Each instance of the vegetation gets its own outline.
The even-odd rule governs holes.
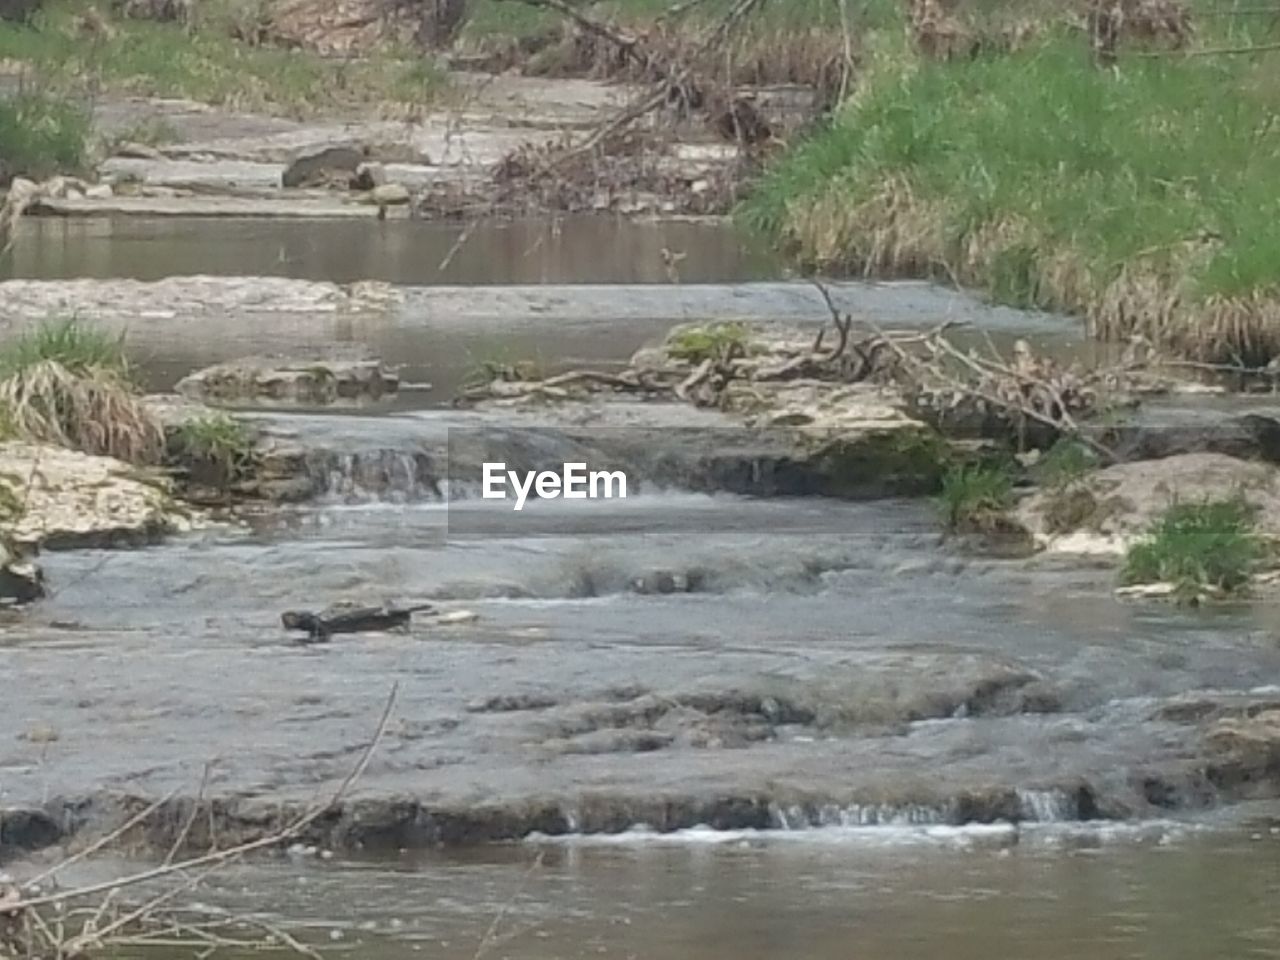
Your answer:
[[[841,9],[852,36],[858,36],[873,24],[889,22],[898,0],[862,0],[841,5],[825,0],[772,0],[753,13],[735,32],[713,60],[700,66],[720,74],[729,69],[736,83],[809,83],[828,90],[837,85],[847,53]],[[464,51],[494,59],[500,64],[518,62],[526,72],[549,75],[592,74],[610,76],[633,69],[611,43],[582,35],[556,11],[536,8],[514,0],[475,0],[458,42]],[[623,31],[644,34],[651,49],[678,49],[686,53],[733,8],[733,0],[702,0],[680,18],[670,18],[671,0],[609,0],[588,5],[589,16],[616,24]]]
[[[672,358],[696,365],[708,359],[717,360],[727,359],[731,354],[745,355],[748,341],[748,332],[743,324],[735,322],[724,322],[701,326],[693,326],[678,328],[669,335],[665,344],[666,353]]]
[[[1128,550],[1121,576],[1125,584],[1171,583],[1179,599],[1196,600],[1207,592],[1234,593],[1245,587],[1265,555],[1265,544],[1255,529],[1256,510],[1239,495],[1231,498],[1174,504],[1155,523],[1148,537]]]
[[[0,407],[11,435],[36,442],[52,443],[94,454],[105,454],[136,463],[154,463],[162,447],[162,430],[152,413],[141,403],[123,348],[123,340],[86,327],[74,319],[42,326],[14,340],[0,352]]]
[[[1099,335],[1119,338],[1139,333],[1200,358],[1262,364],[1280,352],[1280,262],[1272,255],[1280,240],[1280,126],[1273,121],[1280,106],[1280,51],[1241,56],[1121,56],[1114,70],[1097,66],[1081,33],[1051,28],[1019,50],[930,60],[906,50],[901,24],[868,38],[857,91],[825,129],[780,158],[742,209],[741,218],[813,267],[880,275],[938,276],[980,287],[1002,303],[1081,312]],[[1197,22],[1201,45],[1245,45],[1274,40],[1268,18],[1215,16]]]
[[[48,322],[18,337],[0,349],[0,376],[7,377],[43,362],[57,363],[76,376],[97,370],[110,373],[124,380],[132,380],[132,373],[125,350],[123,335],[115,335],[90,327],[73,318]]]
[[[1035,466],[1034,474],[1037,480],[1053,490],[1062,490],[1075,485],[1099,466],[1099,459],[1097,453],[1079,440],[1068,437],[1061,437],[1048,449]]]
[[[247,474],[253,459],[254,436],[245,424],[224,414],[213,414],[186,420],[169,439],[169,453],[171,457],[191,467],[195,473],[215,486],[224,489]]]
[[[0,186],[17,174],[39,179],[55,173],[76,171],[84,166],[89,126],[88,113],[74,103],[46,94],[26,93],[13,97],[0,99]],[[6,29],[0,21],[0,31]]]
[[[28,26],[0,21],[0,59],[27,65],[52,92],[74,93],[88,85],[136,95],[183,97],[239,108],[302,115],[320,110],[365,109],[374,104],[384,113],[399,117],[440,95],[445,86],[443,72],[428,59],[406,53],[359,59],[323,57],[309,52],[255,44],[235,38],[243,13],[217,1],[198,4],[197,20],[189,25],[129,19],[106,22],[83,0],[60,0],[46,6]]]
[[[953,532],[992,532],[1001,525],[999,521],[1013,504],[1013,479],[1009,470],[1002,466],[982,463],[953,466],[944,474],[938,504],[946,530]]]

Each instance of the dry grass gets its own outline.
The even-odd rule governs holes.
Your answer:
[[[51,443],[92,454],[112,456],[131,463],[147,464],[158,462],[164,445],[163,427],[140,401],[131,384],[110,368],[92,366],[74,373],[57,360],[41,360],[19,369],[0,382],[0,407],[6,409],[14,434],[33,441]]]

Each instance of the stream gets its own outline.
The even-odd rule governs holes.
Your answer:
[[[594,221],[511,225],[477,233],[443,274],[435,269],[457,232],[420,224],[169,220],[46,221],[15,258],[15,277],[155,280],[192,273],[383,281],[404,290],[389,321],[341,328],[341,318],[305,311],[274,329],[268,316],[221,318],[189,329],[180,315],[103,320],[128,330],[156,390],[200,365],[253,352],[304,350],[338,341],[372,350],[434,388],[358,414],[256,412],[254,416],[332,447],[383,451],[376,487],[338,458],[326,497],[133,551],[51,551],[41,559],[55,593],[1,633],[8,738],[0,746],[0,803],[13,806],[193,791],[208,763],[211,788],[231,799],[228,826],[275,801],[305,802],[358,758],[393,680],[400,687],[393,720],[358,790],[354,850],[323,860],[307,851],[259,858],[220,874],[200,896],[215,906],[261,913],[342,956],[459,958],[494,957],[742,958],[1183,958],[1280,956],[1280,805],[1218,802],[1193,772],[1194,730],[1160,707],[1190,690],[1280,692],[1280,609],[1264,604],[1190,610],[1117,601],[1108,568],[976,557],[941,541],[931,503],[746,497],[645,486],[628,499],[534,509],[527,523],[472,500],[449,505],[417,482],[411,459],[427,440],[469,423],[446,402],[477,353],[498,350],[558,367],[618,362],[680,320],[743,316],[821,323],[821,301],[722,226]],[[1088,350],[1067,320],[992,308],[923,284],[845,284],[836,293],[850,309],[908,328],[959,315],[995,338],[1025,337],[1064,353]],[[279,629],[279,612],[345,598],[427,600],[480,615],[477,623],[296,645]],[[678,285],[663,271],[662,249],[686,250]]]

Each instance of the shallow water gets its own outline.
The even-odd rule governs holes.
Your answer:
[[[410,796],[438,809],[510,814],[541,804],[555,808],[568,834],[447,853],[380,849],[369,861],[261,860],[221,874],[204,894],[215,904],[262,911],[351,956],[469,958],[498,918],[486,956],[745,958],[1174,958],[1280,956],[1280,850],[1271,807],[1160,808],[1144,794],[1144,774],[1179,770],[1195,748],[1195,730],[1154,715],[1159,700],[1193,690],[1271,690],[1280,678],[1280,608],[1262,603],[1197,611],[1117,602],[1110,570],[975,558],[940,540],[930,503],[752,499],[668,490],[493,526],[458,524],[475,503],[447,507],[407,487],[401,503],[377,502],[337,475],[331,500],[196,533],[144,551],[48,553],[42,560],[55,593],[0,635],[7,684],[0,744],[0,804],[30,804],[107,789],[150,796],[172,789],[193,792],[207,762],[219,793],[299,799],[346,772],[367,738],[392,681],[400,683],[395,717],[360,787],[361,797]],[[768,260],[701,226],[502,227],[483,233],[444,276],[430,272],[455,233],[421,224],[308,224],[37,221],[38,242],[19,245],[19,274],[154,277],[200,271],[428,284],[626,282],[650,287],[416,287],[391,321],[344,330],[328,315],[284,327],[238,321],[183,329],[181,316],[139,329],[155,385],[166,385],[197,364],[264,349],[351,342],[371,347],[447,392],[482,343],[564,364],[618,360],[676,320],[744,312],[818,324],[823,315],[787,285],[711,285],[772,275]],[[480,614],[478,624],[296,645],[279,628],[280,611],[346,599],[429,599]],[[1042,343],[1079,344],[1057,319],[995,310],[924,285],[849,285],[850,308],[917,328],[960,310],[997,336],[1033,335]],[[815,718],[774,723],[768,740],[689,740],[680,698],[746,691],[814,705]],[[437,412],[416,416],[272,417],[336,448],[418,450],[462,415]],[[582,835],[586,826],[639,827],[653,811],[728,797],[764,797],[771,829]],[[1016,823],[966,824],[963,799],[997,788],[1017,793]],[[972,692],[1011,674],[1028,675],[1045,709],[1003,709]],[[645,697],[668,706],[649,732],[677,734],[639,749],[625,737],[636,718],[609,719]],[[681,277],[709,283],[662,288],[661,246],[689,248]],[[653,592],[662,574],[697,586],[689,592]],[[1072,789],[1084,781],[1100,810],[1085,810]],[[484,709],[494,698],[525,702],[527,709]],[[627,814],[630,819],[600,815],[601,797]]]
[[[365,221],[117,217],[113,218],[33,218],[24,223],[23,241],[14,248],[10,276],[39,279],[127,277],[142,280],[189,274],[285,276],[342,283],[376,279],[393,284],[629,283],[724,282],[775,278],[781,270],[775,258],[719,223],[690,221],[641,221],[604,217],[578,217],[554,223],[539,219],[480,225],[454,250],[465,226],[406,220]],[[675,276],[669,271],[662,254],[664,248],[680,258]]]
[[[665,843],[641,838],[615,844],[526,844],[456,856],[407,857],[396,863],[314,863],[301,858],[244,867],[206,891],[209,904],[295,922],[304,938],[341,955],[384,958],[427,956],[458,960],[482,956],[556,960],[587,957],[746,960],[798,957],[820,960],[921,958],[1063,960],[1087,957],[1132,960],[1280,957],[1280,927],[1273,907],[1280,892],[1280,837],[1268,830],[1208,835],[1176,826],[1155,824],[1137,830],[986,829],[897,831],[895,836],[818,835],[726,838],[692,834]]]

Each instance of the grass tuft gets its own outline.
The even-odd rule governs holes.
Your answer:
[[[126,381],[132,381],[132,372],[124,349],[124,335],[113,335],[87,325],[73,317],[59,321],[44,323],[0,349],[0,376],[7,377],[43,362],[57,363],[74,375],[82,375],[94,370],[111,373]]]
[[[94,454],[112,456],[133,463],[155,463],[163,446],[163,432],[157,420],[140,401],[125,351],[123,338],[89,327],[74,318],[40,325],[0,350],[0,433],[37,442],[52,443]]]
[[[155,463],[163,446],[163,431],[156,419],[141,402],[132,385],[115,370],[91,365],[74,371],[55,360],[43,360],[26,365],[0,380],[0,403],[9,413],[17,436],[36,442],[51,443],[97,455],[107,455],[132,463]]]
[[[991,464],[971,464],[952,467],[943,475],[941,491],[937,501],[944,525],[949,532],[989,532],[1000,527],[999,520],[1013,504],[1013,479],[1008,469]]]
[[[1178,598],[1195,600],[1210,590],[1228,594],[1243,590],[1265,555],[1265,544],[1255,531],[1256,509],[1239,496],[1231,498],[1174,504],[1155,523],[1147,538],[1129,548],[1120,577],[1125,584],[1171,583]]]
[[[170,456],[189,465],[199,475],[222,490],[248,475],[253,459],[254,438],[250,429],[242,422],[224,414],[214,414],[186,420],[171,435],[168,446]]]

